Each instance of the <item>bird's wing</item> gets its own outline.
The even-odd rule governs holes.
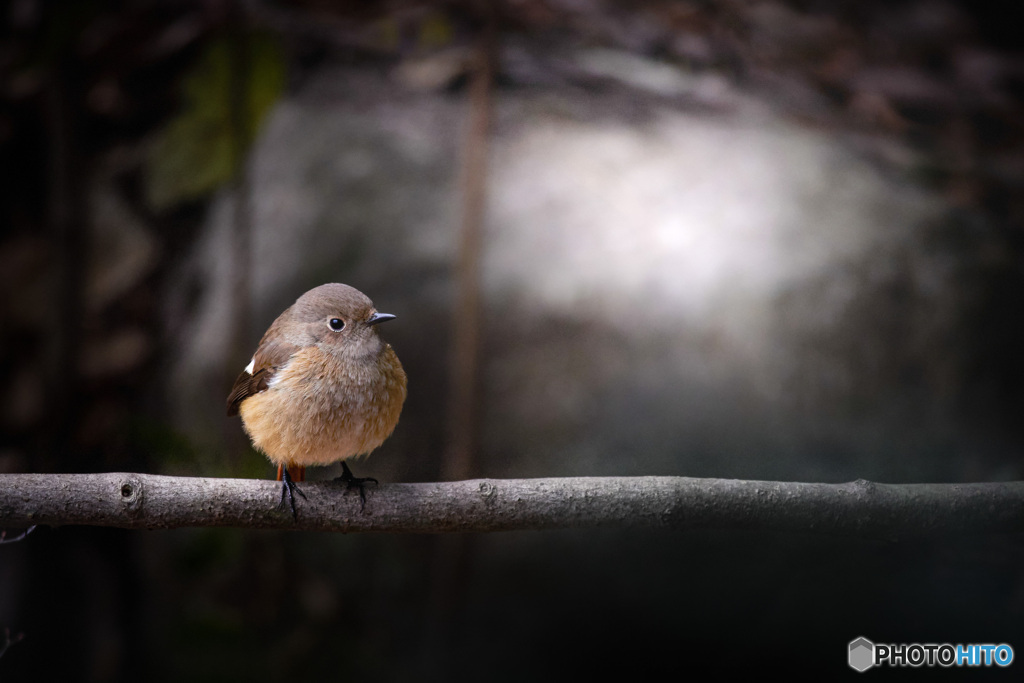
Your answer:
[[[269,329],[249,365],[242,372],[236,380],[227,399],[227,416],[237,415],[241,404],[245,399],[268,389],[272,378],[279,369],[284,366],[293,355],[301,349],[299,347],[284,341],[268,341],[267,337],[271,336]]]

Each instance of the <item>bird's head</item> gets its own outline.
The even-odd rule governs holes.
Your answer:
[[[343,357],[358,357],[378,353],[384,345],[377,333],[376,326],[396,317],[391,314],[377,312],[370,299],[358,290],[345,284],[332,283],[319,286],[303,294],[290,309],[288,324],[291,333],[303,339],[303,346],[314,345]]]

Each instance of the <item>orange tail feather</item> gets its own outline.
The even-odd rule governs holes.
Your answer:
[[[288,473],[293,482],[301,482],[305,481],[305,466],[288,466]],[[283,478],[283,472],[284,466],[279,464],[277,472],[277,481],[281,481]]]

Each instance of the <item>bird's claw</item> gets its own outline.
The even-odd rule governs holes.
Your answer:
[[[287,468],[283,468],[281,499],[278,507],[283,507],[285,503],[286,497],[292,513],[293,519],[297,519],[297,511],[295,503],[295,495],[297,494],[304,499],[308,498],[296,484],[289,474]]]
[[[361,512],[365,509],[366,498],[365,493],[365,486],[369,481],[375,485],[379,485],[378,480],[372,477],[359,478],[354,476],[346,463],[342,461],[343,473],[332,481],[339,482],[344,482],[347,486],[345,495],[354,488],[358,489],[361,501]]]

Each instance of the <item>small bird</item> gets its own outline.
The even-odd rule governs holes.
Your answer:
[[[281,505],[287,498],[295,517],[295,493],[305,497],[294,481],[305,481],[305,467],[342,461],[343,473],[339,479],[358,489],[365,506],[364,484],[374,478],[355,478],[344,460],[376,449],[391,435],[398,421],[407,391],[407,377],[392,347],[379,337],[376,326],[397,316],[377,312],[369,298],[351,286],[331,282],[308,291],[274,321],[263,336],[251,361],[238,377],[227,399],[227,416],[241,415],[244,427],[254,446],[278,466],[277,480],[282,481]]]

